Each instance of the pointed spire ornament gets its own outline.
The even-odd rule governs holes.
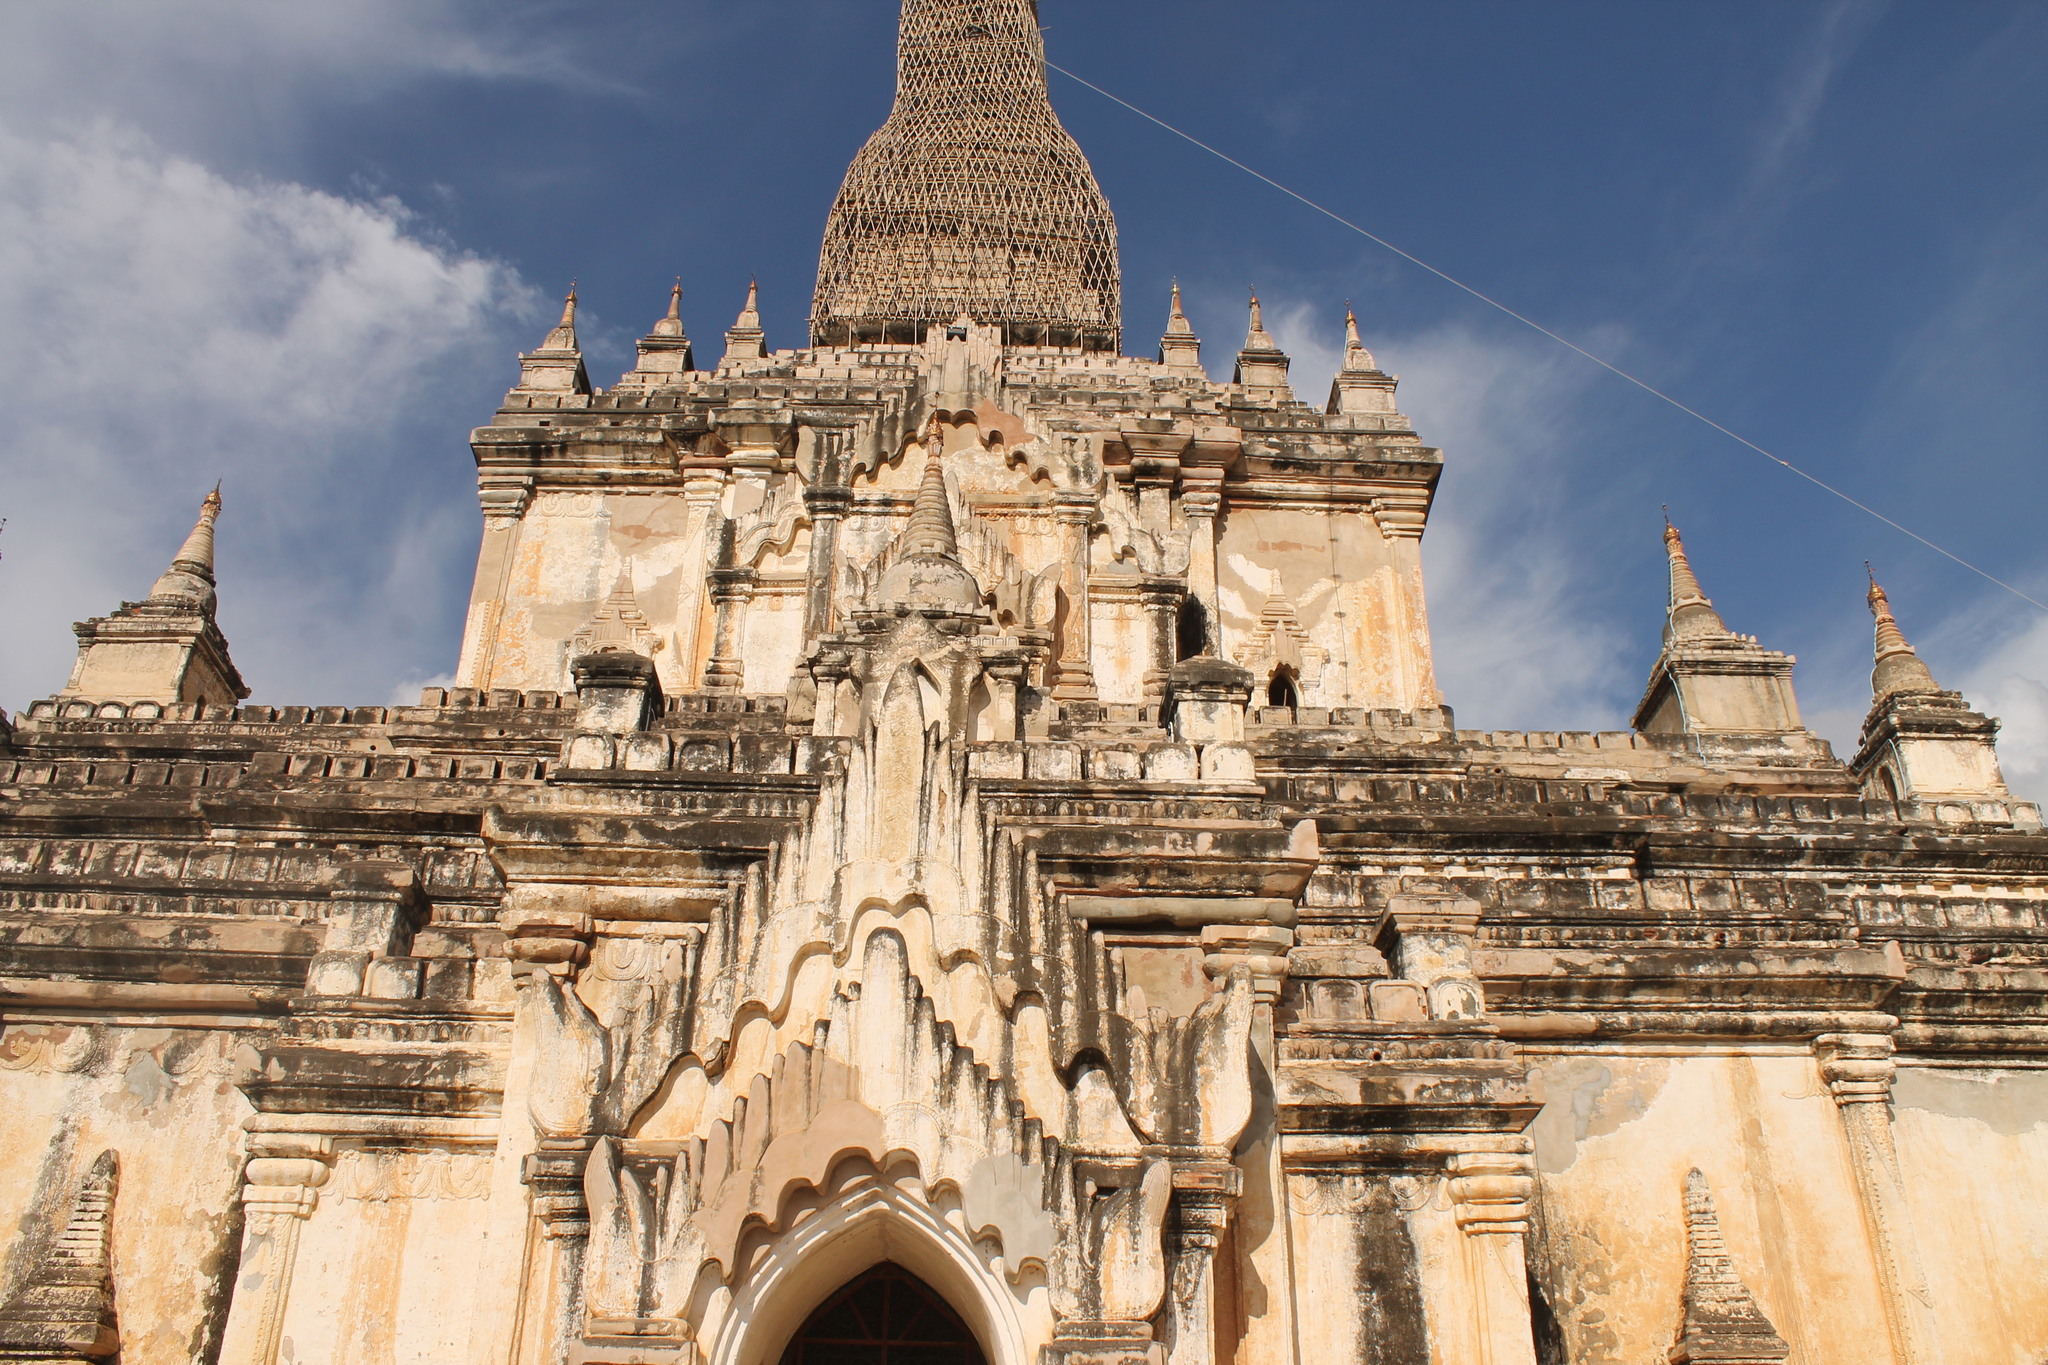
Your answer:
[[[952,560],[958,559],[957,536],[945,480],[942,460],[937,449],[928,452],[925,467],[910,519],[900,543],[901,552],[906,555],[931,555]]]
[[[1171,305],[1168,325],[1160,344],[1159,360],[1172,374],[1197,377],[1203,376],[1200,360],[1201,343],[1184,311],[1180,287],[1176,279],[1172,286]]]
[[[1894,801],[1922,802],[1941,799],[1987,800],[2009,797],[1995,750],[1999,721],[1972,709],[1960,693],[1945,691],[1905,637],[1890,608],[1888,597],[1866,562],[1869,579],[1868,602],[1874,621],[1874,665],[1871,677],[1873,698],[1852,763],[1867,796]]]
[[[222,504],[218,483],[203,501],[197,521],[167,570],[155,582],[149,600],[153,602],[195,602],[203,613],[211,615],[216,605],[215,556],[215,526]]]
[[[1244,388],[1246,397],[1258,402],[1283,403],[1292,401],[1293,394],[1288,378],[1291,361],[1264,327],[1261,303],[1254,289],[1250,302],[1250,324],[1244,349],[1239,353],[1234,382]]]
[[[891,562],[880,583],[876,599],[884,604],[911,608],[928,614],[965,618],[982,615],[982,592],[976,579],[959,559],[957,535],[943,466],[943,427],[935,414],[925,432],[926,464],[907,526],[891,550]]]
[[[1248,334],[1244,349],[1248,351],[1264,350],[1269,351],[1278,349],[1271,335],[1265,330],[1262,317],[1262,306],[1254,288],[1250,297],[1250,321]]]
[[[623,564],[609,596],[596,610],[588,624],[571,639],[571,656],[610,653],[636,653],[650,656],[660,651],[663,643],[638,605],[632,582],[630,564]]]
[[[115,1312],[111,1254],[111,1221],[118,1188],[118,1159],[112,1150],[101,1153],[79,1184],[66,1226],[30,1268],[20,1288],[0,1308],[0,1360],[83,1361],[111,1359],[121,1348]]]
[[[1347,303],[1345,359],[1342,368],[1345,373],[1377,373],[1379,368],[1372,354],[1362,341],[1357,319],[1351,305]]]
[[[1345,348],[1343,364],[1334,379],[1328,410],[1330,414],[1371,415],[1380,420],[1398,419],[1395,397],[1398,380],[1380,370],[1374,357],[1363,342],[1355,312],[1347,301],[1346,309]]]
[[[559,320],[536,351],[521,355],[521,380],[514,392],[533,393],[589,394],[591,390],[576,330],[578,299],[576,286],[572,281]]]
[[[681,338],[685,335],[680,315],[682,288],[680,277],[674,281],[667,314],[656,323],[650,336]]]
[[[647,392],[679,383],[693,368],[693,350],[684,328],[680,314],[682,288],[679,276],[673,286],[666,314],[655,323],[650,333],[637,342],[638,358],[635,369],[622,377],[618,386],[621,391]]]
[[[750,281],[746,302],[733,327],[728,329],[725,361],[729,363],[738,360],[761,359],[766,357],[765,336],[760,317],[758,281]]]
[[[218,484],[204,499],[195,525],[145,600],[124,603],[112,614],[73,624],[80,649],[69,681],[58,695],[128,703],[148,701],[164,705],[188,702],[230,706],[250,693],[229,656],[228,645],[216,622],[215,527],[222,505]]]
[[[576,316],[578,305],[578,295],[576,285],[573,280],[566,297],[560,320],[544,341],[542,350],[580,350],[580,345],[576,331]]]
[[[1703,591],[1689,562],[1679,530],[1670,521],[1667,512],[1664,537],[1669,564],[1669,599],[1665,638],[1667,642],[1726,637],[1731,634]]]
[[[1929,669],[1903,635],[1890,609],[1887,595],[1875,578],[1874,571],[1866,564],[1869,580],[1868,603],[1874,619],[1874,667],[1872,677],[1873,696],[1878,699],[1897,693],[1937,693],[1942,690]]]
[[[1687,1253],[1682,1317],[1677,1341],[1668,1354],[1669,1365],[1775,1365],[1789,1358],[1789,1345],[1779,1336],[1734,1268],[1726,1248],[1706,1178],[1696,1167],[1687,1175],[1684,1195]]]
[[[1737,736],[1771,736],[1767,743],[1782,746],[1785,736],[1800,731],[1799,744],[1819,743],[1803,732],[1793,684],[1794,657],[1762,647],[1754,638],[1730,631],[1705,594],[1690,563],[1679,530],[1672,524],[1666,509],[1664,539],[1668,559],[1669,593],[1662,649],[1631,725],[1642,734],[1709,733]]]

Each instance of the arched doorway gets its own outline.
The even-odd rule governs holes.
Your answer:
[[[782,1365],[987,1365],[973,1332],[936,1292],[897,1264],[885,1262],[870,1268],[827,1298],[791,1340],[782,1357]]]

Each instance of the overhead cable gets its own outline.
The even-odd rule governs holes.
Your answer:
[[[1646,381],[1338,213],[1123,98],[1048,60],[1047,67],[1216,157],[1528,327],[1837,498],[2046,613],[2047,604],[1881,512],[1843,490],[1778,455]]]

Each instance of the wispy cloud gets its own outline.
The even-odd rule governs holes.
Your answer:
[[[1831,89],[1839,74],[1888,7],[1886,0],[1836,0],[1823,12],[1810,41],[1787,68],[1774,109],[1759,130],[1756,151],[1750,165],[1749,187],[1752,194],[1763,193],[1782,180],[1811,141]]]
[[[244,672],[266,699],[382,695],[396,675],[452,654],[452,623],[439,618],[474,546],[473,506],[459,459],[400,478],[409,427],[424,420],[459,433],[461,421],[442,412],[451,389],[470,407],[501,380],[536,300],[511,269],[414,235],[401,205],[347,200],[292,184],[231,180],[112,126],[64,139],[0,134],[0,393],[10,432],[0,456],[10,543],[0,568],[1,700],[12,706],[61,686],[73,651],[69,623],[141,595],[175,548],[206,488],[224,478],[227,507],[221,530],[222,619]],[[404,486],[404,499],[371,491]]]
[[[1400,402],[1429,442],[1446,450],[1445,476],[1423,547],[1439,685],[1464,725],[1491,728],[1624,728],[1637,680],[1628,672],[1629,628],[1606,615],[1589,586],[1601,578],[1611,547],[1591,542],[1574,529],[1584,518],[1559,515],[1570,496],[1575,426],[1583,422],[1590,373],[1547,343],[1449,328],[1372,340],[1381,366],[1402,376]],[[1277,300],[1268,309],[1268,327],[1295,359],[1296,391],[1302,398],[1319,402],[1341,360],[1341,321],[1293,301]],[[1624,338],[1608,334],[1602,344],[1618,350]]]

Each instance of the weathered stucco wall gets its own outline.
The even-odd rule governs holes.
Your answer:
[[[235,1083],[255,1058],[235,1031],[8,1024],[0,1038],[0,1228],[7,1231],[6,1287],[17,1286],[70,1216],[78,1182],[102,1151],[114,1150],[119,1163],[119,1193],[111,1226],[123,1365],[196,1365],[215,1342],[225,1307],[218,1289],[236,1252],[241,1122],[253,1110]]]
[[[1539,1056],[1536,1076],[1544,1107],[1529,1130],[1536,1143],[1540,1219],[1531,1259],[1576,1365],[1619,1365],[1661,1358],[1676,1336],[1687,1260],[1683,1197],[1686,1173],[1697,1166],[1708,1177],[1734,1266],[1800,1362],[1893,1361],[1877,1267],[1837,1110],[1811,1054],[1803,1050],[1590,1050]]]
[[[489,1156],[443,1149],[353,1149],[340,1150],[318,1205],[301,1232],[289,1310],[283,1319],[278,1365],[436,1365],[465,1358],[475,1324],[470,1287],[482,1261],[491,1173]]]
[[[2048,1071],[2032,1068],[1901,1066],[1894,1085],[1895,1133],[1929,1302],[1948,1360],[2036,1365],[2048,1352],[2048,1236]]]
[[[1299,677],[1303,703],[1312,706],[1414,709],[1437,705],[1417,540],[1387,539],[1365,510],[1310,510],[1255,505],[1231,507],[1219,534],[1219,590],[1223,622],[1223,654],[1250,669],[1262,685],[1283,665]]]

